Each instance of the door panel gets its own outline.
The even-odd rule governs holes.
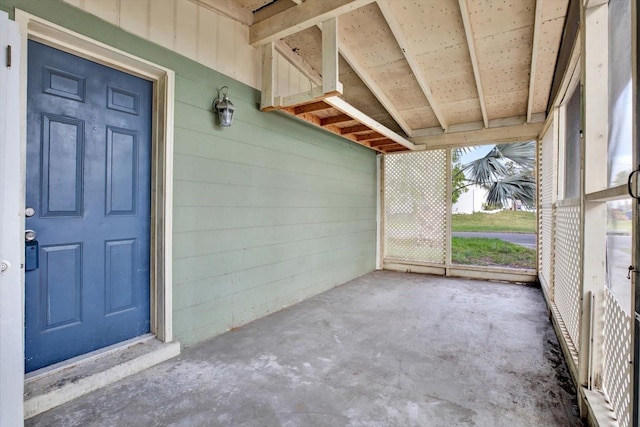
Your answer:
[[[29,40],[28,64],[27,171],[26,206],[35,208],[36,214],[26,220],[26,228],[37,232],[39,268],[25,273],[26,318],[25,367],[30,371],[150,332],[150,199],[152,83]]]

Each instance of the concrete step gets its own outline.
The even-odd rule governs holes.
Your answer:
[[[174,357],[180,354],[180,342],[164,343],[158,340],[152,334],[136,338],[32,372],[25,377],[24,407],[24,417],[27,419],[67,402]]]

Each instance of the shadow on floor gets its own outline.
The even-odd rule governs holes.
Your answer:
[[[184,350],[181,356],[26,421],[27,426],[434,426],[580,426],[574,390],[539,289],[525,286],[382,271],[375,272],[238,329]]]

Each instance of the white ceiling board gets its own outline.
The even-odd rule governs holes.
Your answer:
[[[468,48],[466,44],[454,45],[444,50],[438,50],[425,53],[419,56],[418,60],[425,76],[429,79],[434,94],[441,103],[446,103],[458,101],[478,96],[470,58],[468,52]]]
[[[535,13],[535,0],[502,1],[492,0],[467,1],[470,25],[473,32],[478,61],[479,75],[483,88],[488,120],[526,114],[533,41],[533,29]],[[520,98],[516,98],[517,94],[524,91]]]
[[[482,121],[482,114],[479,105],[479,98],[471,98],[449,103],[442,104],[442,108],[445,113],[450,119],[452,125],[478,121]]]
[[[374,68],[370,70],[371,75],[380,86],[386,95],[398,109],[410,109],[429,104],[417,81],[416,81],[406,60],[403,59],[398,61]]]
[[[377,5],[373,3],[343,15],[339,19],[339,28],[341,41],[349,47],[357,56],[358,64],[367,69],[395,62],[405,58]]]
[[[524,81],[528,85],[532,44],[532,28],[524,28],[493,36],[477,41],[477,48],[482,82],[486,85],[485,94],[491,94],[501,91],[494,86],[500,83],[504,85],[518,81]]]
[[[414,109],[402,110],[401,112],[403,116],[412,129],[416,129],[429,128],[439,126],[439,123],[433,111],[430,107],[420,107]]]
[[[390,4],[398,19],[404,31],[411,50],[417,55],[434,50],[442,50],[459,44],[466,43],[466,39],[457,0],[438,0],[420,1],[392,0]]]
[[[522,115],[526,115],[527,107],[528,87],[523,88],[525,89],[485,96],[486,98],[486,103],[489,116],[495,119]]]
[[[533,25],[534,21],[535,0],[474,0],[468,2],[468,6],[474,34],[477,41],[497,34],[501,34]]]
[[[428,100],[393,34],[377,4],[370,4],[343,15],[339,19],[341,50],[352,66],[365,81],[368,87],[374,91],[376,96],[400,125],[409,135],[411,127],[400,110],[427,107],[432,111]],[[429,119],[424,119],[428,124],[433,122]],[[440,125],[437,120],[432,126]]]
[[[542,5],[543,10],[542,13],[543,21],[540,26],[540,30],[534,80],[534,92],[532,108],[532,113],[545,112],[548,102],[558,52],[561,42],[566,13],[568,5],[568,0],[543,0]]]

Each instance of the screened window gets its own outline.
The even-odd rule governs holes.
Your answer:
[[[581,114],[580,89],[578,86],[572,94],[566,104],[565,141],[564,199],[579,197],[580,192],[580,171],[581,139]]]

